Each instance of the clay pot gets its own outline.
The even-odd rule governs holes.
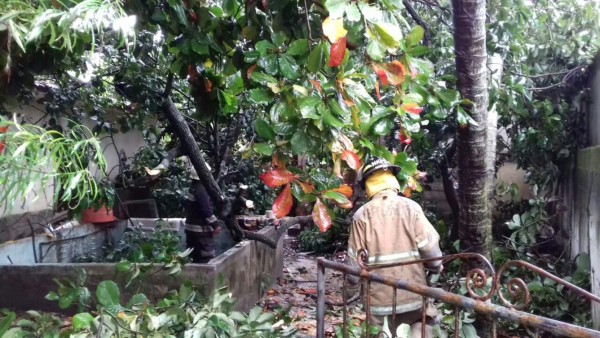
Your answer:
[[[105,206],[103,206],[97,210],[91,209],[87,209],[82,211],[81,223],[105,223],[112,222],[116,220],[116,218],[113,213],[112,208],[107,210]]]

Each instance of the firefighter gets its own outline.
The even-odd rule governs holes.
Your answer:
[[[190,255],[194,263],[206,263],[216,256],[215,243],[214,237],[220,233],[224,223],[215,217],[213,204],[207,192],[189,158],[181,147],[175,147],[169,151],[167,156],[162,160],[160,164],[151,170],[146,168],[147,173],[151,176],[155,178],[159,176],[162,170],[167,169],[171,161],[176,158],[181,159],[187,168],[191,179],[191,183],[187,198],[185,227],[186,243],[188,248],[194,248]]]
[[[438,257],[442,255],[439,245],[439,235],[426,218],[421,207],[415,202],[407,198],[399,196],[400,186],[396,178],[400,168],[381,158],[370,158],[358,172],[357,181],[365,191],[369,201],[354,214],[351,225],[348,247],[347,263],[357,267],[357,254],[360,249],[366,249],[368,253],[368,266],[375,266],[383,264],[399,263],[422,258]],[[411,325],[412,337],[421,337],[421,311],[425,310],[430,322],[436,317],[435,307],[430,302],[424,310],[422,296],[401,290],[397,290],[395,323],[392,323],[393,299],[393,288],[382,284],[371,283],[369,295],[363,294],[363,300],[370,298],[369,316],[371,325],[375,325],[387,333],[394,331],[401,323]],[[426,285],[426,275],[425,268],[435,273],[440,273],[443,268],[440,260],[425,264],[415,264],[385,268],[376,271],[376,273],[398,279]],[[348,291],[345,297],[349,298],[358,292],[361,285],[359,277],[347,275]],[[426,337],[433,337],[433,327],[426,325]],[[384,328],[384,323],[389,326]]]

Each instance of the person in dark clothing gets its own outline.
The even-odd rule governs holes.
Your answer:
[[[181,158],[187,167],[191,177],[191,183],[187,198],[185,227],[186,243],[188,248],[193,248],[191,255],[193,263],[206,263],[216,256],[214,236],[217,236],[221,231],[223,224],[214,214],[214,209],[212,201],[202,182],[201,182],[195,169],[191,164],[189,158],[183,151],[181,147],[174,147],[161,162],[158,166],[151,170],[146,168],[147,173],[155,178],[162,172],[160,171],[168,168],[170,162],[175,158]]]

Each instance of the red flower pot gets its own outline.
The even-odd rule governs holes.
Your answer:
[[[91,209],[87,209],[82,211],[81,223],[104,223],[111,222],[117,220],[113,213],[112,209],[107,210],[105,206],[103,206],[97,210]]]

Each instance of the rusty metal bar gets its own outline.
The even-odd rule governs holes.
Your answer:
[[[326,265],[319,262],[317,269],[317,337],[324,337],[324,332],[325,310],[325,271]]]
[[[441,289],[428,287],[424,285],[413,283],[403,280],[397,280],[372,273],[360,268],[326,260],[323,258],[318,258],[318,273],[322,281],[322,285],[318,284],[322,289],[317,295],[322,298],[317,302],[317,337],[322,338],[324,331],[324,269],[329,268],[362,278],[370,282],[372,281],[394,287],[427,297],[471,311],[495,318],[499,318],[511,321],[532,328],[550,332],[554,334],[559,335],[576,338],[585,338],[589,337],[600,338],[600,331],[593,330],[566,323],[489,303],[447,292]]]
[[[348,304],[346,300],[345,299],[347,291],[346,288],[346,274],[343,274],[343,285],[342,290],[343,310],[343,319],[342,334],[343,338],[348,338],[347,326],[347,308]]]
[[[495,285],[499,288],[501,275],[509,267],[517,267],[524,268],[541,276],[552,280],[558,284],[563,285],[571,291],[593,301],[600,303],[600,297],[597,296],[581,288],[558,277],[530,263],[520,260],[514,260],[506,263],[499,268],[497,272]],[[530,302],[530,294],[525,282],[518,278],[512,278],[507,283],[510,288],[513,285],[520,287],[524,295],[524,307]],[[505,299],[501,292],[498,292],[498,296],[504,305],[510,307],[517,307]]]

